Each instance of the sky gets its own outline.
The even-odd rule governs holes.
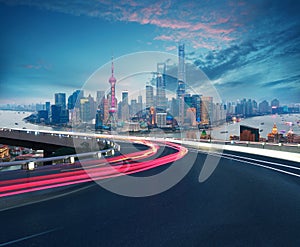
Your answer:
[[[110,66],[111,56],[115,58],[115,75],[117,79],[117,93],[124,89],[131,91],[144,90],[146,81],[151,74],[148,70],[146,79],[124,74],[124,68],[131,66],[131,73],[140,73],[144,68],[143,53],[153,52],[154,57],[160,52],[168,62],[168,53],[176,63],[177,47],[179,42],[184,42],[187,66],[199,71],[192,76],[187,74],[187,84],[198,93],[204,95],[211,91],[205,89],[204,82],[194,77],[199,74],[209,80],[211,87],[217,91],[223,101],[234,101],[245,98],[255,99],[259,101],[277,98],[283,103],[300,103],[300,2],[296,0],[251,0],[245,1],[196,0],[179,1],[131,0],[123,1],[101,0],[53,0],[49,1],[27,0],[0,0],[0,25],[1,29],[0,62],[0,103],[24,103],[53,101],[55,92],[66,92],[69,96],[75,89],[85,89],[87,82],[96,71],[100,72],[102,78],[99,82],[99,88],[109,88]],[[152,60],[147,60],[148,65],[155,71],[156,65]],[[134,78],[129,82],[121,79],[124,77]],[[167,85],[172,92],[177,85]]]

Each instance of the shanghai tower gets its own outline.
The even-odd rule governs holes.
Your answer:
[[[179,44],[178,51],[178,82],[177,93],[178,109],[179,117],[178,115],[179,124],[181,124],[181,126],[184,122],[184,105],[185,85],[185,79],[186,81],[185,74],[185,64],[184,59],[185,55],[184,50],[184,44]]]

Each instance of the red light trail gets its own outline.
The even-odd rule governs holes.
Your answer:
[[[76,171],[67,171],[56,174],[37,176],[28,178],[24,178],[2,181],[0,183],[0,197],[15,195],[25,193],[42,190],[77,184],[81,183],[127,175],[147,170],[173,162],[185,156],[188,150],[180,145],[172,143],[165,143],[166,146],[175,150],[177,152],[151,160],[141,161],[137,163],[136,160],[147,158],[157,153],[159,146],[151,142],[143,141],[143,144],[147,145],[150,149],[120,156],[118,156],[99,161],[99,160],[84,162],[88,166]],[[126,167],[122,162],[126,161]],[[91,166],[91,164],[97,164],[97,166]]]

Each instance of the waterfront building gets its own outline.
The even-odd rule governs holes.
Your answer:
[[[247,141],[258,142],[259,140],[259,129],[250,127],[248,126],[240,125],[240,140],[243,141]]]
[[[260,103],[259,104],[259,113],[263,114],[267,114],[271,112],[270,111],[269,103],[265,100]]]
[[[283,137],[283,135],[278,132],[278,129],[275,122],[272,129],[272,130],[269,134],[268,132],[267,138],[268,142],[273,142],[278,143]]]
[[[38,117],[38,122],[42,123],[41,122],[47,123],[49,119],[49,112],[46,110],[40,110],[37,115]]]
[[[275,98],[275,100],[274,98],[271,102],[271,107],[277,107],[278,108],[280,104],[279,100]]]

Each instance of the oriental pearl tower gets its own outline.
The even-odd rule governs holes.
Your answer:
[[[111,87],[111,91],[110,93],[111,95],[110,102],[109,117],[107,122],[110,124],[111,129],[116,129],[117,124],[116,119],[116,111],[117,111],[116,107],[115,90],[116,79],[114,76],[114,66],[113,59],[112,57],[111,73],[111,77],[109,78],[109,82]]]

